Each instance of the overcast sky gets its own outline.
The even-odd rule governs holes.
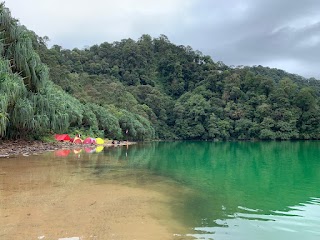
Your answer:
[[[143,34],[147,34],[157,38],[161,34],[166,35],[172,43],[179,45],[189,45],[195,50],[200,50],[206,55],[210,55],[214,61],[222,61],[227,65],[260,65],[278,68],[307,77],[315,77],[320,80],[320,0],[192,0],[68,0],[6,0],[6,6],[11,10],[12,16],[20,20],[20,23],[40,36],[46,36],[50,38],[49,46],[57,44],[65,48],[71,49],[76,47],[81,49],[85,47],[104,42],[112,42],[127,38],[137,40]]]

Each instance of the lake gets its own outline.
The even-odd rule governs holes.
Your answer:
[[[0,214],[2,227],[0,237],[10,239],[11,234],[22,238],[28,236],[32,239],[49,236],[56,239],[72,235],[84,239],[168,239],[211,239],[218,240],[295,239],[313,240],[320,239],[320,141],[272,142],[202,142],[157,142],[107,148],[96,150],[92,148],[73,150],[63,150],[25,157],[0,158],[0,193],[2,210]],[[84,220],[78,224],[76,230],[71,221],[67,232],[60,232],[49,230],[41,222],[45,221],[53,223],[50,229],[58,228],[54,223],[77,217],[69,214],[68,209],[77,204],[77,200],[85,205],[96,209],[87,213],[91,220]],[[115,204],[112,214],[115,220],[109,224],[112,231],[107,233],[100,221],[108,221],[110,213],[100,216],[103,200],[109,197],[103,193],[111,190],[119,196],[118,201],[124,201],[122,207],[111,201],[108,206]],[[150,224],[143,230],[138,232],[137,218],[142,219],[146,218]],[[130,214],[124,207],[130,207],[130,203],[135,210]],[[61,210],[61,219],[51,212]],[[34,216],[32,226],[25,223]],[[74,211],[83,211],[80,204]],[[36,210],[37,205],[48,212]],[[81,199],[81,189],[83,194],[88,193],[85,198]],[[121,198],[127,191],[132,195]],[[91,230],[99,236],[93,235],[89,236]],[[98,224],[100,229],[92,230]],[[137,217],[130,220],[131,215]],[[118,224],[113,228],[114,221]],[[109,237],[103,235],[112,233]],[[16,213],[17,205],[20,210]],[[86,232],[80,232],[86,228]]]

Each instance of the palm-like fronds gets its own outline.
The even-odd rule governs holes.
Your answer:
[[[0,137],[6,136],[6,130],[9,126],[12,131],[10,134],[20,136],[26,135],[29,133],[43,133],[51,130],[56,131],[65,131],[72,123],[76,125],[81,125],[83,109],[81,103],[53,85],[49,80],[49,74],[48,69],[41,61],[39,56],[34,50],[27,29],[19,24],[18,21],[12,18],[9,10],[1,2],[0,7],[0,104]]]

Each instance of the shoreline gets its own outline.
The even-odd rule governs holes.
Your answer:
[[[105,165],[94,161],[88,161],[81,158],[76,161],[52,161],[51,156],[45,154],[41,156],[37,155],[31,157],[35,161],[25,161],[24,156],[18,156],[11,159],[0,159],[0,203],[2,207],[0,213],[1,224],[0,235],[4,239],[115,239],[119,240],[134,239],[170,240],[177,239],[174,234],[184,232],[183,226],[171,216],[171,203],[175,197],[171,193],[177,193],[177,188],[170,182],[166,182],[164,178],[159,177],[153,181],[147,181],[141,185],[141,181],[147,178],[145,171],[128,169],[117,171],[106,171],[107,175],[99,176],[95,173],[95,169],[88,166]],[[117,169],[118,162],[107,161],[110,167]],[[101,159],[100,156],[95,155],[96,159]]]
[[[45,142],[36,140],[32,141],[24,140],[6,140],[4,141],[0,141],[0,158],[13,156],[14,155],[19,155],[28,156],[32,154],[41,153],[48,151],[63,149],[76,149],[84,147],[95,147],[100,146],[107,147],[124,146],[136,144],[136,142],[121,141],[120,144],[112,144],[111,140],[106,141],[103,145],[89,144],[76,144],[68,142]]]

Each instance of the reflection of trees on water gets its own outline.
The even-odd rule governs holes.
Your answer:
[[[182,186],[191,189],[182,195],[178,190],[174,199],[179,199],[178,203],[173,203],[172,212],[190,226],[202,226],[209,225],[217,219],[225,219],[237,212],[246,212],[250,210],[259,210],[259,214],[269,214],[275,210],[287,212],[290,206],[295,206],[308,201],[310,197],[319,197],[318,183],[320,179],[319,142],[298,142],[164,142],[139,144],[131,146],[128,149],[124,146],[104,149],[103,154],[92,154],[82,153],[80,158],[71,155],[67,157],[69,163],[76,167],[81,175],[86,175],[88,179],[120,178],[124,176],[123,170],[133,170],[128,174],[133,174],[138,169],[173,180],[177,186]],[[154,181],[150,176],[149,181]]]
[[[174,211],[184,214],[186,219],[193,219],[198,215],[200,219],[221,214],[222,219],[237,212],[247,209],[259,210],[260,214],[268,214],[273,210],[288,211],[288,207],[307,202],[312,197],[319,197],[318,183],[320,179],[319,142],[302,142],[181,142],[149,144],[143,147],[137,146],[130,150],[128,162],[131,167],[147,168],[161,175],[166,176],[197,191],[197,194],[188,194],[181,209],[175,207]],[[241,210],[237,207],[245,207]]]

